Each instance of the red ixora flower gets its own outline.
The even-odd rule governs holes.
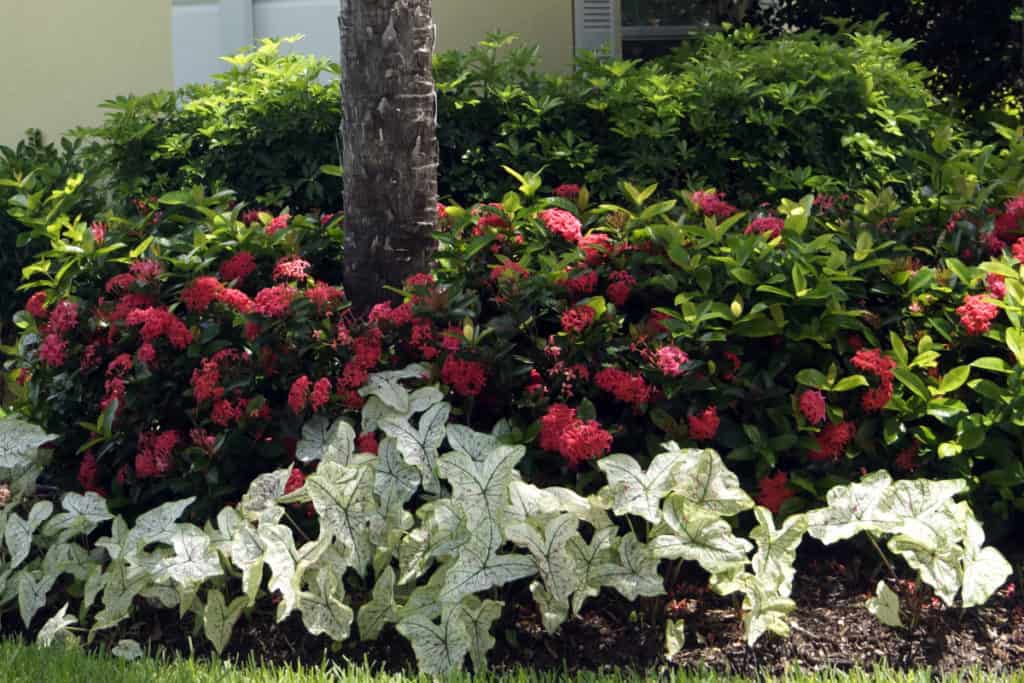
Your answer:
[[[242,251],[235,254],[221,264],[219,270],[220,277],[224,280],[228,282],[235,280],[240,282],[257,269],[257,265],[254,257],[250,252]]]
[[[479,395],[486,384],[486,370],[483,364],[477,361],[460,359],[453,356],[448,356],[443,364],[441,374],[442,382],[452,387],[457,394],[464,397],[473,397]]]
[[[562,184],[554,188],[553,192],[556,196],[573,201],[577,199],[580,193],[581,189],[580,185],[576,184]]]
[[[89,450],[83,457],[80,463],[77,478],[79,483],[84,491],[90,491],[98,493],[105,496],[106,492],[99,486],[99,482],[97,462],[94,454]]]
[[[851,422],[846,421],[838,423],[828,423],[816,436],[819,448],[808,453],[809,459],[817,462],[838,460],[855,434],[855,425]]]
[[[826,403],[825,398],[821,391],[809,389],[801,393],[799,400],[799,409],[809,424],[821,424],[826,418]]]
[[[573,243],[578,243],[582,237],[581,229],[582,225],[579,219],[572,213],[563,209],[555,208],[551,208],[540,212],[538,215],[551,233]]]
[[[715,406],[708,406],[703,412],[693,415],[688,416],[688,423],[691,437],[695,440],[712,440],[716,435],[720,424],[720,420]]]
[[[1024,263],[1024,237],[1021,237],[1014,242],[1011,249],[1013,255],[1019,262]]]
[[[290,214],[283,214],[273,218],[269,224],[265,228],[265,235],[272,236],[278,232],[287,228],[291,218]]]
[[[280,284],[273,287],[261,289],[256,295],[254,302],[254,310],[265,317],[278,318],[286,316],[292,303],[298,291],[286,284]]]
[[[58,302],[50,313],[49,330],[60,335],[64,336],[76,328],[78,324],[78,304],[65,300]]]
[[[758,484],[758,492],[755,498],[757,503],[770,510],[773,514],[777,514],[784,502],[795,495],[795,491],[788,486],[788,477],[785,472],[779,471],[775,475],[763,477]]]
[[[917,469],[919,465],[917,459],[920,447],[919,443],[915,441],[909,446],[898,453],[894,461],[895,467],[905,472],[912,472]]]
[[[633,287],[636,283],[636,280],[628,271],[613,271],[609,276],[610,283],[607,288],[606,293],[607,298],[618,307],[624,306],[630,295]]]
[[[577,305],[565,311],[561,316],[561,324],[564,331],[568,333],[581,333],[591,325],[595,319],[596,313],[594,309],[587,305]]]
[[[293,383],[290,388],[287,402],[292,412],[298,415],[304,412],[309,396],[311,382],[307,376],[303,375],[296,379]]]
[[[303,487],[306,479],[305,475],[301,470],[296,467],[293,467],[290,473],[283,492],[287,495]]]
[[[374,433],[372,432],[364,432],[355,441],[357,452],[377,454],[379,449],[379,444]]]
[[[986,287],[989,294],[996,298],[1001,300],[1005,297],[1006,291],[1005,276],[995,273],[988,273],[986,277]]]
[[[978,335],[983,334],[989,330],[992,322],[999,314],[999,308],[986,300],[986,295],[965,295],[962,305],[956,309],[962,324],[969,335]]]
[[[45,337],[39,346],[38,354],[41,361],[47,366],[56,368],[61,366],[66,362],[65,354],[68,343],[57,334],[51,333]]]
[[[756,233],[765,235],[769,239],[773,239],[779,237],[782,233],[785,222],[780,218],[768,216],[763,216],[755,219],[745,228],[744,233],[748,235]]]
[[[168,473],[173,467],[172,453],[179,440],[179,435],[174,429],[162,432],[149,432],[140,434],[137,453],[135,459],[135,468],[136,478],[141,479],[162,476]]]
[[[576,410],[564,404],[553,404],[541,419],[541,428],[539,438],[539,446],[546,451],[559,453],[571,467],[576,467],[581,463],[607,453],[611,449],[612,435],[602,428],[599,423],[593,420],[585,422],[577,417]]]
[[[25,310],[36,319],[45,319],[49,316],[46,307],[46,293],[43,291],[37,291],[28,299],[25,305]]]
[[[313,411],[317,411],[329,402],[333,387],[330,379],[326,378],[321,378],[315,384],[310,395],[310,405]]]
[[[676,346],[671,345],[659,348],[655,355],[655,363],[662,373],[668,376],[675,377],[681,375],[683,371],[683,367],[689,360],[688,355]]]
[[[191,282],[181,293],[180,298],[190,312],[202,312],[208,309],[211,303],[217,299],[219,293],[223,286],[214,276],[202,276]]]
[[[693,203],[697,205],[704,214],[715,216],[721,218],[726,218],[736,213],[737,208],[724,201],[725,194],[721,192],[717,193],[710,191],[695,191],[691,197]]]
[[[619,400],[634,405],[649,403],[653,390],[639,373],[633,374],[617,368],[606,368],[601,370],[595,375],[594,380],[598,387],[614,396]]]
[[[273,270],[272,276],[275,281],[288,280],[304,280],[308,277],[307,270],[310,266],[309,262],[297,257],[287,257],[278,261]]]

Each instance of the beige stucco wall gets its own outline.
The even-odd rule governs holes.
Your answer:
[[[571,67],[573,54],[573,0],[433,0],[434,19],[438,27],[438,50],[467,48],[482,40],[488,32],[498,30],[519,35],[523,43],[540,45],[543,68],[561,72]]]
[[[30,127],[41,128],[51,138],[72,127],[99,122],[103,113],[96,105],[119,94],[138,93],[172,87],[170,0],[0,0],[0,143],[9,145],[20,139],[24,130]]]

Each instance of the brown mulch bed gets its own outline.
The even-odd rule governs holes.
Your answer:
[[[864,607],[877,579],[875,569],[821,559],[802,562],[793,585],[797,610],[791,616],[792,634],[787,640],[768,633],[752,649],[745,646],[738,600],[709,592],[704,575],[684,576],[671,598],[628,603],[609,590],[589,602],[580,616],[567,621],[555,635],[545,633],[527,592],[513,600],[492,632],[497,642],[489,660],[499,670],[522,666],[546,670],[596,670],[610,667],[651,670],[662,665],[662,635],[651,619],[657,610],[686,623],[686,645],[672,662],[677,666],[750,676],[781,673],[788,665],[816,671],[825,667],[870,669],[883,660],[897,669],[928,667],[946,673],[975,667],[995,673],[1024,669],[1024,592],[1005,587],[984,607],[967,610],[945,608],[924,591],[905,581],[891,583],[916,623],[902,630],[882,626]],[[390,671],[415,668],[411,646],[389,626],[374,643],[347,642],[339,648],[324,637],[312,637],[305,631],[297,614],[278,625],[273,624],[273,604],[259,604],[262,614],[239,622],[225,656],[246,659],[251,655],[271,661],[316,663],[328,658],[368,662]],[[100,639],[110,644],[127,637],[159,643],[169,650],[203,656],[211,651],[201,632],[194,632],[194,617],[178,620],[176,611],[150,611],[127,627],[102,633]]]

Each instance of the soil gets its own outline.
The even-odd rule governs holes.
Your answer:
[[[794,664],[809,672],[827,667],[871,669],[883,661],[897,669],[928,667],[940,672],[954,672],[976,667],[994,673],[1024,670],[1024,592],[1008,583],[984,607],[965,610],[944,607],[927,589],[907,581],[888,582],[900,594],[906,628],[897,630],[880,624],[864,607],[877,579],[878,566],[861,566],[856,555],[846,564],[823,558],[799,561],[793,595],[797,608],[790,617],[792,633],[788,640],[766,633],[753,648],[746,647],[738,601],[709,592],[705,575],[684,576],[668,599],[650,599],[630,604],[610,590],[589,601],[580,616],[568,620],[555,635],[545,633],[527,591],[512,597],[492,632],[497,642],[490,654],[491,667],[500,670],[523,666],[545,670],[602,670],[613,668],[653,671],[663,666],[661,629],[651,619],[657,613],[686,623],[686,645],[672,660],[673,666],[749,676],[780,673]],[[259,614],[239,622],[225,656],[247,659],[251,656],[288,664],[321,662],[325,656],[340,661],[364,661],[389,671],[415,668],[411,646],[389,626],[376,641],[339,644],[307,634],[297,613],[278,625],[273,624],[273,604],[258,604]],[[162,610],[140,615],[130,627],[103,632],[99,637],[113,645],[120,637],[160,643],[169,650],[201,656],[210,655],[210,647],[190,616],[180,621],[176,612]]]

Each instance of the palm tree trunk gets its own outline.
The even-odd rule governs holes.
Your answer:
[[[385,285],[400,286],[408,275],[428,269],[435,247],[432,235],[436,221],[438,152],[436,136],[436,99],[432,70],[434,35],[430,0],[342,0],[340,13],[342,106],[341,136],[343,149],[344,187],[343,193],[345,241],[344,266],[346,291],[357,313],[365,312],[371,305],[389,298]]]

